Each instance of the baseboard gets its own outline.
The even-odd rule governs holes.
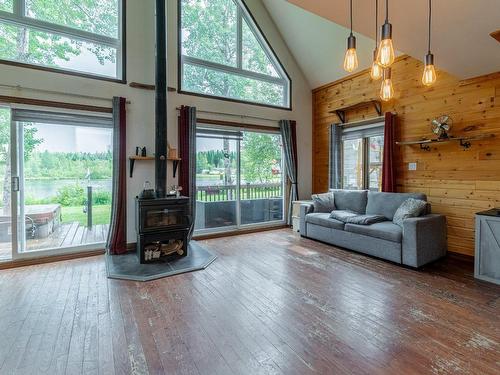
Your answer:
[[[22,267],[43,264],[55,262],[64,261],[82,258],[97,256],[105,254],[105,250],[103,249],[94,250],[81,252],[69,254],[50,256],[37,258],[15,260],[0,262],[0,270]]]
[[[447,254],[448,257],[462,261],[464,261],[470,263],[474,263],[474,256],[464,254],[455,252],[448,251]]]
[[[283,224],[285,225],[280,225],[268,227],[257,228],[238,230],[229,231],[203,235],[198,235],[193,237],[194,240],[205,240],[226,237],[235,236],[239,235],[256,233],[281,229],[290,228],[290,225]]]

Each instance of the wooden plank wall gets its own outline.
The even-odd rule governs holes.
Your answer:
[[[395,99],[383,106],[384,112],[393,111],[398,114],[399,122],[395,139],[408,140],[431,136],[430,120],[442,114],[450,114],[454,121],[452,135],[476,135],[486,133],[495,133],[496,137],[489,140],[475,141],[469,150],[463,150],[458,143],[453,143],[434,146],[430,152],[421,150],[416,146],[396,146],[398,192],[422,192],[427,194],[435,212],[447,215],[449,251],[470,255],[474,255],[474,212],[500,206],[500,72],[468,80],[462,81],[442,71],[438,71],[438,80],[434,87],[426,88],[421,84],[422,62],[405,55],[395,62],[393,69]],[[372,82],[367,71],[363,71],[347,78],[313,90],[314,125],[313,130],[313,192],[322,192],[328,190],[328,133],[330,124],[339,122],[337,116],[329,111],[369,99],[378,99],[380,82]],[[347,114],[349,121],[377,116],[373,108],[362,108]],[[408,171],[408,162],[417,162],[417,171]]]

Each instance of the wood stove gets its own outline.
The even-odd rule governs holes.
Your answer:
[[[136,198],[136,214],[137,254],[141,264],[157,261],[167,260],[172,256],[187,256],[189,233],[193,223],[191,202],[188,197],[178,197],[170,198],[166,196],[167,156],[167,80],[165,0],[156,0],[156,53],[155,78],[155,199],[144,199]]]
[[[188,235],[192,222],[190,202],[189,198],[185,197],[167,198],[145,199],[136,198],[136,220],[137,242],[137,255],[141,264],[152,262],[169,260],[173,256],[186,256],[188,249]]]

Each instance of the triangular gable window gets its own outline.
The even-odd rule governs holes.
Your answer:
[[[285,108],[290,108],[290,79],[256,24],[242,0],[179,0],[180,28],[179,36],[180,54],[180,86],[182,92],[213,96],[223,99],[234,100]]]

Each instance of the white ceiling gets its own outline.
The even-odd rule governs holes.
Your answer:
[[[348,34],[349,0],[262,0],[313,88],[348,75],[342,68],[343,58]],[[439,0],[433,2],[433,21],[432,52],[434,53],[436,66],[462,79],[500,71],[500,44],[489,36],[490,32],[500,29],[500,0]],[[427,51],[427,10],[428,2],[424,0],[391,0],[389,4],[389,17],[393,27],[393,36],[395,49],[422,60]],[[361,69],[369,67],[374,45],[375,30],[374,17],[375,0],[353,0],[354,30],[358,40],[358,53]],[[385,9],[384,0],[379,0],[379,24],[383,23]]]
[[[304,10],[283,0],[262,0],[278,28],[288,47],[298,63],[312,88],[315,88],[340,78],[347,74],[343,69],[343,63],[349,29]],[[374,40],[356,33],[359,63],[359,70],[370,66],[375,46]]]

